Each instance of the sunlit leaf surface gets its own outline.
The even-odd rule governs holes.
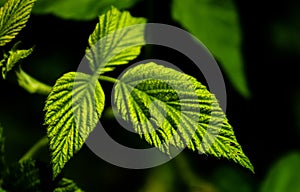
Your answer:
[[[158,148],[165,153],[169,153],[171,145],[181,149],[186,147],[196,152],[209,154],[218,157],[224,157],[233,161],[253,171],[253,167],[240,146],[236,139],[232,128],[213,94],[208,91],[205,86],[192,77],[176,70],[152,63],[141,64],[128,70],[119,80],[115,87],[114,100],[118,111],[124,120],[131,122],[136,132],[150,144]]]

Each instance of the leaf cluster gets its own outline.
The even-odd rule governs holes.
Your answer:
[[[66,178],[59,177],[53,181],[52,176],[51,167],[40,161],[31,159],[21,160],[19,162],[9,163],[5,161],[5,155],[4,150],[5,146],[4,141],[3,129],[4,128],[0,127],[0,191],[5,192],[19,191],[30,192],[34,191],[37,192],[47,192],[45,191],[53,192],[51,191],[60,192],[71,192],[75,191],[79,192],[83,191],[71,180]]]
[[[48,95],[44,108],[45,112],[44,123],[47,127],[52,168],[50,172],[34,160],[28,159],[11,166],[6,165],[4,157],[4,141],[1,127],[0,131],[0,191],[39,191],[46,190],[45,186],[57,192],[70,191],[81,191],[73,181],[61,177],[61,172],[66,164],[82,147],[89,135],[95,128],[101,117],[105,104],[105,93],[100,82],[102,80],[115,83],[113,99],[118,113],[126,121],[130,123],[137,134],[151,145],[158,148],[162,152],[170,155],[172,146],[178,149],[188,148],[193,151],[231,160],[253,171],[253,167],[250,161],[244,153],[234,134],[233,129],[221,108],[215,96],[201,83],[196,78],[173,69],[151,62],[135,66],[126,71],[118,80],[103,74],[113,71],[116,68],[126,64],[138,57],[145,42],[144,36],[146,19],[133,17],[128,11],[121,11],[112,6],[101,15],[92,34],[88,37],[88,46],[86,50],[84,69],[90,69],[74,72],[68,72],[58,79],[53,87],[42,84],[23,71],[19,63],[33,52],[33,48],[25,50],[17,50],[17,43],[9,52],[5,53],[0,63],[4,80],[10,71],[14,71],[21,86],[32,93],[43,93]],[[7,45],[24,28],[32,10],[35,0],[8,0],[0,9],[0,46]],[[243,81],[241,85],[236,85],[243,93],[248,94]],[[216,49],[216,53],[226,62],[228,58]],[[230,22],[235,23],[235,15],[232,15]],[[232,46],[236,47],[239,41],[235,39]],[[183,20],[189,28],[189,20]],[[174,9],[179,9],[175,0]],[[50,177],[43,178],[44,173]],[[177,19],[181,15],[175,15]],[[214,48],[214,42],[210,42]],[[200,29],[199,34],[203,34]]]
[[[48,127],[48,136],[50,140],[50,146],[54,178],[60,173],[64,166],[80,149],[89,135],[94,129],[100,118],[104,107],[105,96],[99,80],[114,81],[114,102],[121,117],[132,124],[135,131],[150,144],[170,155],[170,146],[180,149],[188,148],[199,153],[204,153],[219,157],[230,159],[253,171],[253,167],[237,141],[232,128],[214,95],[209,92],[206,87],[192,77],[172,69],[153,63],[141,64],[130,69],[118,80],[102,75],[121,65],[127,64],[139,55],[141,47],[145,44],[144,39],[144,29],[145,25],[141,25],[146,19],[132,17],[127,11],[122,12],[112,7],[99,17],[99,21],[89,39],[89,47],[86,51],[86,58],[88,62],[83,63],[84,68],[89,66],[91,73],[81,72],[68,72],[58,79],[47,99],[45,107],[45,123]]]

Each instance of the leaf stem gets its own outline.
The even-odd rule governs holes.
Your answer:
[[[105,81],[113,83],[117,83],[119,80],[115,78],[107,76],[100,75],[98,79],[104,81]]]
[[[44,95],[48,95],[50,92],[52,88],[52,87],[43,83],[32,77],[22,70],[21,66],[17,72],[16,70],[17,80],[20,86],[26,90],[30,93],[35,93]]]
[[[48,138],[45,136],[43,137],[38,141],[23,155],[19,161],[20,162],[21,162],[28,159],[32,159],[43,147],[47,146],[48,142]]]

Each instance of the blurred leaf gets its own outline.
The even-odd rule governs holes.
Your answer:
[[[111,107],[107,107],[104,111],[103,113],[103,117],[106,119],[115,119],[115,112],[117,115],[116,110],[116,109]]]
[[[224,166],[216,169],[213,174],[212,178],[214,185],[218,188],[218,192],[255,192],[254,183],[250,176],[241,170],[235,167],[233,167]]]
[[[39,170],[36,165],[35,161],[31,160],[28,160],[20,162],[19,163],[15,165],[10,167],[3,180],[3,188],[9,191],[21,191],[25,192],[40,191],[41,183],[40,178],[40,174]]]
[[[9,0],[4,3],[4,4],[0,9],[0,46],[4,46],[4,45],[12,40],[25,26],[30,16],[32,8],[34,4],[35,0]]]
[[[300,26],[299,22],[300,18],[300,14],[299,10],[300,8],[299,4],[295,4],[297,5],[293,5],[289,8],[287,16],[283,16],[277,21],[273,24],[272,28],[272,32],[273,42],[279,51],[286,51],[291,52],[296,54],[300,54]]]
[[[62,180],[60,180],[56,188],[55,188],[53,192],[83,192],[83,190],[82,190],[77,186],[75,182],[71,180],[66,178],[62,178]]]
[[[172,17],[199,39],[221,62],[222,67],[234,86],[243,96],[248,97],[250,94],[247,84],[244,69],[241,48],[241,37],[237,12],[236,12],[234,4],[232,0],[219,1],[217,0],[189,0],[182,2],[182,0],[173,0],[172,9]]]
[[[147,178],[145,183],[142,189],[138,190],[141,192],[166,192],[175,191],[175,180],[174,167],[169,166],[172,164],[165,164],[165,165],[157,167],[148,171],[151,173],[147,174]]]
[[[89,20],[97,18],[103,11],[112,5],[120,9],[124,9],[129,8],[135,4],[138,0],[38,0],[33,10],[33,13],[38,14],[52,14],[59,17],[66,19],[83,20]]]
[[[23,88],[30,93],[36,93],[44,95],[48,95],[50,92],[52,88],[52,87],[41,82],[37,80],[29,75],[19,66],[18,70],[16,70],[17,81],[18,81],[19,86]]]
[[[296,192],[300,191],[300,184],[299,180],[300,176],[300,153],[298,152],[293,152],[283,157],[276,162],[271,168],[262,184],[260,192]]]
[[[128,27],[130,26],[145,23],[147,19],[143,18],[132,17],[129,12],[125,11],[121,12],[117,9],[115,7],[111,7],[107,12],[99,17],[99,22],[96,26],[94,31],[90,36],[88,41],[89,43],[90,49],[87,50],[86,56],[89,61],[90,67],[92,71],[98,74],[102,74],[106,72],[114,70],[115,66],[126,64],[130,61],[136,58],[140,53],[141,48],[144,43],[144,26],[138,26]]]
[[[205,86],[192,77],[176,70],[152,63],[141,64],[126,71],[116,84],[114,90],[114,102],[120,114],[123,119],[132,123],[134,130],[150,144],[158,148],[163,152],[169,154],[171,145],[181,149],[186,147],[194,151],[201,153],[205,153],[213,156],[226,158],[235,162],[253,171],[253,167],[250,161],[243,152],[241,146],[237,141],[232,127],[228,122],[225,114],[220,107],[215,96],[208,91]]]

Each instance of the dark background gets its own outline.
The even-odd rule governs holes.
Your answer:
[[[299,121],[298,117],[300,105],[299,72],[298,67],[300,59],[299,49],[292,47],[280,47],[275,45],[273,35],[274,25],[279,22],[288,22],[291,15],[290,10],[296,7],[300,8],[300,4],[296,1],[289,0],[284,2],[264,1],[236,1],[241,24],[243,41],[242,46],[247,78],[251,93],[251,98],[245,99],[234,89],[224,73],[228,98],[227,116],[234,128],[237,139],[255,167],[255,174],[224,159],[219,160],[215,158],[186,151],[182,154],[188,161],[193,172],[208,183],[214,185],[215,172],[221,167],[228,167],[237,171],[238,175],[242,177],[252,185],[252,191],[257,191],[260,184],[275,161],[289,152],[299,149]],[[53,85],[60,76],[69,71],[76,71],[78,65],[84,55],[88,37],[95,27],[97,20],[82,22],[61,19],[54,16],[32,15],[27,26],[20,34],[17,39],[22,41],[21,48],[27,48],[35,45],[35,51],[22,65],[25,71],[43,82]],[[43,126],[43,108],[46,96],[32,95],[20,88],[14,80],[6,81],[0,79],[1,101],[0,120],[6,136],[6,146],[7,158],[9,162],[17,161],[39,138],[46,134],[46,126]],[[117,167],[106,162],[96,156],[84,146],[80,152],[66,166],[64,174],[73,179],[86,191],[138,191],[145,186],[151,174],[157,170],[164,170],[169,166],[174,168],[172,174],[176,175],[176,181],[177,190],[185,189],[184,179],[180,177],[181,172],[180,168],[176,168],[176,158],[165,165],[151,169],[141,170],[130,170]],[[142,1],[130,9],[132,15],[146,17],[151,22],[163,23],[181,27],[170,17],[170,1],[162,1],[154,0],[150,2]],[[197,74],[185,58],[179,55],[175,55],[172,51],[156,46],[151,47],[147,46],[137,60],[147,58],[146,49],[151,49],[151,57],[168,61],[179,66],[187,73],[201,80],[201,74]],[[103,123],[110,126],[108,132],[117,137],[123,133],[118,125],[111,118],[106,118],[104,113]],[[107,102],[110,98],[111,83],[103,83]],[[40,156],[41,161],[47,161],[48,154],[46,150]],[[138,136],[129,135],[123,142],[128,142],[128,138],[140,140]],[[111,75],[117,77],[119,70]],[[295,30],[299,30],[299,24]]]

